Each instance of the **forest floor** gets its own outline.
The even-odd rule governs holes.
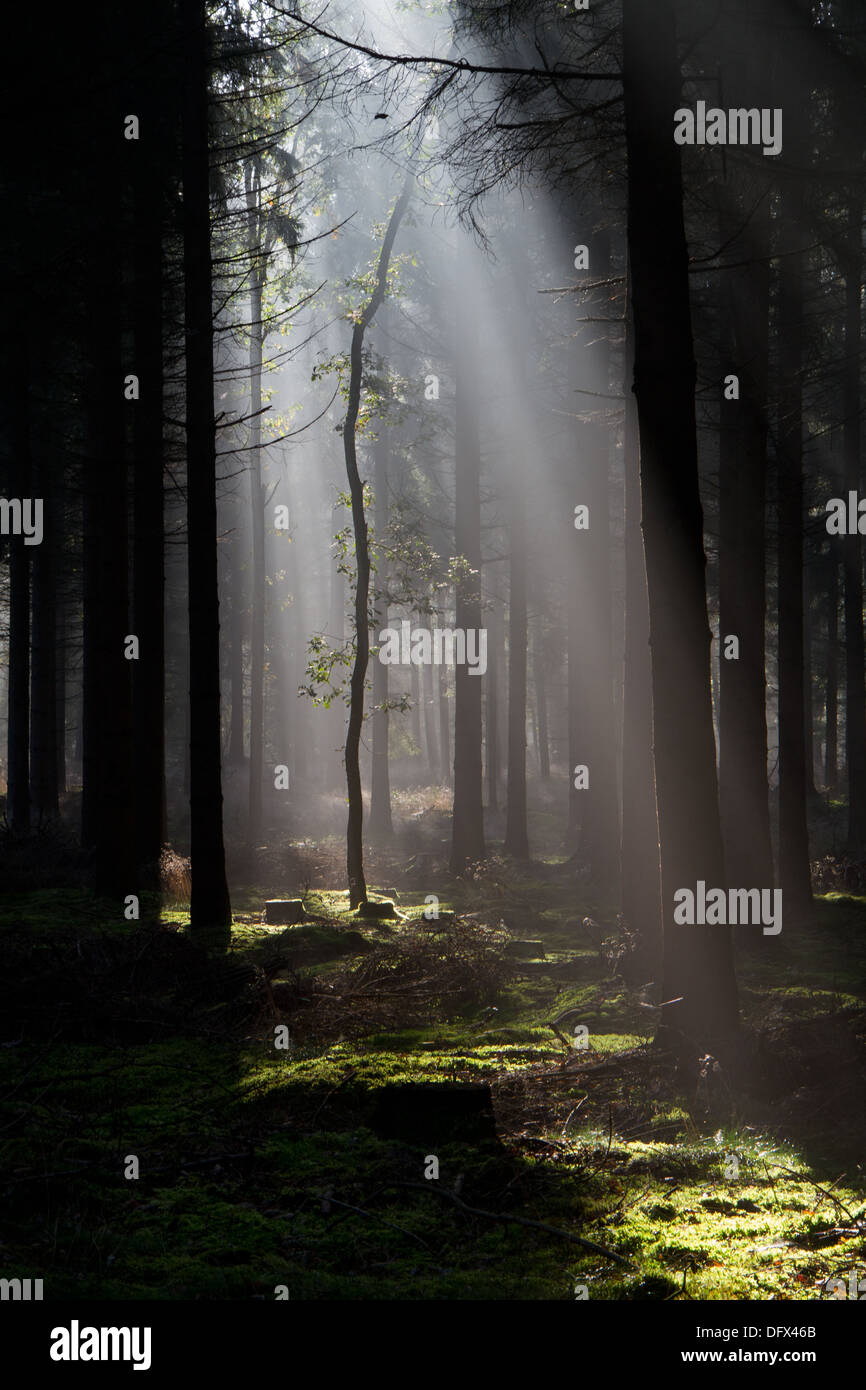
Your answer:
[[[831,893],[816,899],[814,922],[764,939],[737,959],[744,1028],[735,1048],[700,1071],[651,1046],[660,995],[654,982],[627,981],[614,915],[562,854],[518,866],[495,856],[473,879],[453,880],[442,861],[443,810],[432,804],[391,845],[369,854],[370,896],[395,899],[400,917],[384,923],[354,918],[341,891],[342,840],[284,841],[259,857],[256,882],[232,890],[235,919],[229,962],[205,969],[185,930],[186,910],[142,903],[161,926],[117,922],[113,908],[81,888],[42,887],[3,896],[0,929],[6,981],[0,992],[0,1187],[3,1193],[2,1273],[44,1279],[46,1298],[175,1299],[327,1299],[813,1299],[845,1296],[851,1276],[866,1278],[866,897]],[[488,1084],[496,1132],[480,1114],[459,1131],[436,1105],[407,1106],[407,1083]],[[302,895],[310,923],[290,929],[262,925],[264,900]],[[297,942],[289,969],[274,963],[285,942]]]

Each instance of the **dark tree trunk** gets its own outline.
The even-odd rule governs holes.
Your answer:
[[[512,462],[513,471],[510,488],[509,559],[509,577],[508,742],[508,759],[506,789],[506,826],[504,844],[505,853],[519,859],[529,859],[526,780],[527,647],[528,643],[527,586],[526,494],[523,484],[523,458],[515,458]]]
[[[153,120],[145,119],[145,147],[132,146],[140,163],[135,182],[135,287],[134,291],[135,369],[140,381],[141,398],[134,406],[134,554],[133,625],[140,642],[140,659],[133,664],[133,693],[135,729],[136,836],[138,865],[149,870],[151,886],[155,886],[160,851],[167,837],[165,771],[164,495],[163,484],[162,187],[159,160],[161,146],[154,141]],[[152,113],[147,102],[143,108],[149,118]]]
[[[438,704],[442,786],[450,786],[452,781],[451,768],[450,707],[449,709],[447,682],[447,671],[445,667],[440,665],[438,672]]]
[[[625,498],[625,624],[623,690],[621,881],[622,914],[627,924],[638,933],[649,978],[657,978],[662,966],[662,940],[658,830],[653,763],[652,683],[649,616],[644,552],[641,536],[640,459],[637,408],[631,385],[633,374],[634,336],[629,295],[624,444]]]
[[[722,374],[735,373],[739,380],[739,400],[721,399],[720,469],[719,614],[721,647],[719,665],[719,766],[720,800],[728,883],[736,887],[772,887],[773,875],[768,792],[765,650],[765,537],[769,294],[769,190],[751,179],[743,197],[732,182],[721,186],[726,201],[721,218],[722,239],[729,245],[734,268],[727,272],[722,288],[725,343]],[[725,659],[725,638],[731,634],[739,640],[739,659]]]
[[[582,426],[583,443],[577,469],[578,494],[573,500],[589,506],[590,529],[571,534],[577,557],[577,585],[572,602],[577,611],[578,633],[574,650],[569,652],[577,664],[576,694],[581,750],[574,763],[588,765],[589,787],[576,793],[581,801],[580,856],[589,863],[594,882],[612,888],[619,860],[620,836],[618,818],[613,683],[611,660],[611,555],[608,429],[595,422]],[[573,359],[580,388],[605,395],[610,392],[609,343],[606,333],[598,344]],[[604,278],[610,271],[609,233],[601,232],[593,239],[598,273]],[[604,317],[609,309],[606,289],[591,295],[584,313]],[[589,337],[596,337],[597,324],[590,324]],[[583,405],[588,397],[577,394],[575,400]]]
[[[529,497],[526,481],[526,455],[530,428],[522,413],[531,411],[527,374],[527,324],[533,324],[532,311],[526,304],[529,267],[525,245],[518,240],[511,243],[510,265],[515,288],[511,303],[511,320],[506,330],[517,348],[513,388],[515,409],[512,425],[513,443],[508,460],[509,472],[506,486],[508,515],[508,683],[505,853],[519,859],[529,859],[526,761],[527,685],[529,632],[528,625],[528,553],[526,513]]]
[[[85,568],[84,821],[86,846],[93,849],[96,890],[118,898],[137,891],[133,773],[132,705],[132,661],[125,658],[125,637],[130,634],[128,504],[128,463],[125,446],[125,414],[139,403],[124,401],[120,317],[121,274],[118,226],[110,219],[90,230],[87,320],[89,368],[88,415],[89,454],[87,465],[84,560]],[[115,162],[106,154],[107,187],[119,190]]]
[[[225,870],[222,814],[216,480],[213,372],[213,331],[209,186],[207,37],[205,0],[182,0],[180,12],[185,60],[183,127],[183,237],[185,292],[185,319],[188,560],[189,600],[190,828],[192,875],[190,930],[216,948],[229,946],[232,916]]]
[[[29,750],[30,701],[30,559],[33,547],[25,546],[25,536],[10,535],[10,608],[8,714],[7,818],[13,832],[27,833],[30,823]],[[9,414],[12,425],[11,494],[21,499],[31,496],[31,405],[29,393],[30,356],[26,313],[17,320],[22,327],[18,350],[11,353],[9,389]],[[50,546],[55,540],[50,534],[43,538],[43,546]]]
[[[724,874],[710,687],[710,630],[707,615],[702,510],[698,484],[694,391],[695,367],[691,326],[679,148],[671,138],[671,113],[678,105],[680,86],[672,8],[667,0],[623,0],[623,49],[628,182],[628,235],[635,327],[635,390],[640,425],[642,518],[649,602],[653,681],[654,755],[659,826],[664,932],[664,997],[682,1001],[665,1006],[660,1036],[674,1030],[694,1045],[736,1027],[738,1014],[729,929],[717,926],[679,925],[674,921],[675,893],[703,879],[707,885],[723,886]]]
[[[813,592],[811,562],[808,556],[804,554],[803,584],[804,642],[803,667],[804,738],[806,790],[807,802],[816,795],[814,772],[815,758],[812,660],[812,606]]]
[[[490,813],[496,815],[499,811],[500,753],[500,684],[502,668],[501,639],[502,621],[498,606],[494,603],[491,607],[487,618],[488,628],[488,666],[486,676],[485,758],[486,764],[487,808]]]
[[[827,641],[825,679],[825,748],[824,777],[827,794],[832,798],[838,794],[838,618],[839,596],[839,569],[836,551],[831,537],[828,560],[827,611]]]
[[[231,566],[229,624],[230,729],[227,762],[233,766],[241,766],[244,761],[244,671],[243,624],[244,588],[243,584],[241,507],[237,503],[235,532],[231,542]]]
[[[807,788],[804,683],[803,541],[804,511],[802,459],[802,398],[803,342],[804,209],[801,176],[793,169],[782,187],[780,203],[780,246],[777,330],[779,335],[778,444],[779,486],[778,591],[779,873],[786,920],[793,921],[807,913],[811,904],[806,799]],[[804,156],[803,117],[794,106],[786,131],[786,155],[794,164]]]
[[[389,667],[376,657],[373,674],[373,703],[376,708],[373,717],[373,738],[370,819],[371,831],[381,834],[390,834],[393,828],[391,810],[389,756],[389,713],[387,706],[389,695]],[[379,423],[379,437],[374,446],[374,491],[375,501],[374,528],[376,537],[384,539],[388,525],[388,484],[389,450],[386,425]],[[379,632],[388,625],[388,605],[383,597],[378,599],[375,616],[375,639],[378,643]],[[377,586],[381,590],[387,586],[387,560],[384,551],[379,551],[377,568]]]
[[[410,726],[412,742],[416,751],[413,756],[417,757],[419,764],[423,756],[421,724],[421,686],[418,667],[413,663],[409,671],[410,683]]]
[[[428,784],[436,785],[438,773],[438,756],[434,702],[435,678],[433,664],[420,667],[421,697],[422,702]]]
[[[257,177],[247,167],[248,252],[251,264],[249,372],[250,390],[250,521],[252,546],[251,646],[250,708],[249,719],[249,789],[247,839],[251,851],[261,839],[262,818],[264,716],[265,612],[265,542],[261,455],[261,384],[263,349],[262,309],[264,281],[262,235],[261,193]]]
[[[550,759],[547,696],[546,667],[546,659],[543,618],[539,617],[534,629],[533,660],[535,703],[537,723],[537,740],[540,776],[543,781],[550,780]]]
[[[32,573],[32,595],[30,757],[31,812],[40,824],[59,815],[57,729],[57,607],[58,603],[57,564],[59,548],[55,517],[64,515],[57,471],[45,458],[41,448],[34,452],[32,489],[35,496],[43,499],[44,540],[42,544],[34,549]]]
[[[864,680],[863,586],[862,579],[862,539],[857,533],[843,538],[846,676],[846,738],[849,812],[847,846],[849,853],[859,858],[866,852],[866,686]],[[849,209],[846,275],[845,364],[843,387],[843,433],[846,490],[861,492],[861,397],[860,384],[862,333],[861,320],[862,240],[862,202],[853,199]]]
[[[480,629],[482,622],[480,586],[481,553],[480,450],[477,374],[479,343],[468,268],[464,263],[469,253],[465,244],[458,247],[457,304],[455,368],[456,387],[455,422],[456,487],[455,492],[455,553],[465,559],[472,573],[462,575],[456,587],[455,627],[459,630]],[[482,766],[482,680],[464,664],[455,666],[454,788],[450,868],[453,873],[461,873],[467,863],[483,860],[486,854],[483,821]]]
[[[67,740],[67,675],[66,668],[67,652],[66,629],[66,608],[62,596],[58,602],[57,619],[57,656],[55,694],[55,716],[56,730],[55,735],[57,754],[57,780],[58,796],[64,796],[67,790],[66,756]]]

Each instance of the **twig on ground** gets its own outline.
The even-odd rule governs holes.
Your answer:
[[[433,1193],[455,1205],[466,1214],[481,1217],[489,1220],[510,1222],[532,1229],[539,1230],[576,1244],[597,1254],[603,1255],[628,1268],[633,1268],[629,1261],[615,1252],[597,1243],[548,1224],[506,1213],[496,1213],[469,1206],[453,1193],[443,1188],[405,1181],[398,1185]]]

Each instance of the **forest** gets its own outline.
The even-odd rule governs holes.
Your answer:
[[[866,651],[864,647],[864,262],[866,30],[854,0],[158,0],[85,9],[19,7],[8,18],[3,106],[0,391],[0,1296],[65,1305],[295,1300],[825,1303],[866,1297]]]

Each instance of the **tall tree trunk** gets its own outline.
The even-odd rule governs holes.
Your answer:
[[[546,671],[546,659],[543,617],[539,615],[534,628],[533,661],[535,704],[537,719],[539,771],[542,782],[550,779],[550,761]]]
[[[843,538],[846,676],[846,736],[849,810],[847,847],[849,852],[860,859],[866,851],[866,687],[864,683],[864,661],[862,543],[858,534]],[[861,492],[861,399],[860,382],[862,336],[861,313],[862,251],[862,201],[852,198],[848,218],[845,326],[845,365],[843,385],[843,432],[846,489]]]
[[[183,122],[183,236],[185,295],[186,420],[189,613],[190,818],[192,877],[190,928],[195,935],[216,947],[228,947],[231,933],[231,907],[226,879],[223,837],[220,728],[219,617],[213,355],[212,283],[209,190],[207,31],[205,0],[181,0],[185,70]]]
[[[412,743],[416,751],[414,755],[420,763],[423,755],[421,725],[421,704],[419,670],[416,665],[412,664],[409,674],[410,682],[410,727]]]
[[[694,390],[695,366],[691,325],[679,147],[671,139],[671,114],[678,105],[680,85],[672,7],[666,0],[623,0],[623,54],[628,180],[628,240],[632,279],[635,332],[635,390],[640,428],[642,517],[649,602],[653,682],[654,750],[660,846],[664,932],[664,996],[671,1001],[663,1010],[660,1037],[673,1028],[694,1047],[737,1026],[737,994],[728,928],[679,924],[674,920],[675,894],[703,880],[708,886],[723,886],[724,874],[710,687],[710,633],[706,603],[703,516],[698,484]]]
[[[85,595],[84,794],[86,846],[93,849],[96,889],[118,899],[137,891],[133,774],[132,699],[132,661],[125,658],[125,638],[130,632],[129,583],[128,487],[124,413],[138,404],[124,401],[121,347],[120,299],[122,282],[118,226],[112,220],[91,231],[87,316],[89,369],[87,490],[85,520]],[[103,164],[108,189],[120,190],[115,161],[107,155]]]
[[[135,370],[140,380],[141,398],[134,406],[134,555],[133,624],[140,643],[140,659],[133,664],[133,692],[135,732],[136,839],[139,866],[149,869],[152,887],[158,883],[158,862],[166,834],[165,739],[165,620],[163,444],[163,361],[162,320],[163,306],[162,193],[159,158],[164,146],[155,140],[153,119],[145,119],[145,147],[134,149],[140,164],[135,183],[135,213],[136,219],[134,312]],[[142,109],[150,116],[149,102]]]
[[[451,765],[450,711],[448,696],[447,668],[441,665],[438,669],[438,702],[442,779],[442,786],[450,786],[452,782]]]
[[[634,333],[629,292],[624,433],[625,508],[625,622],[623,682],[621,881],[622,914],[629,927],[639,935],[642,957],[650,979],[661,972],[662,956],[659,843],[653,761],[652,682],[649,617],[645,562],[641,536],[640,459],[637,406],[631,386],[634,362]]]
[[[339,788],[344,780],[344,771],[342,751],[345,743],[346,725],[345,705],[341,699],[336,699],[324,714],[327,720],[328,757],[325,768],[325,790],[329,792]],[[339,570],[337,560],[332,558],[330,573],[328,633],[330,643],[333,649],[341,648],[345,640],[345,575]],[[331,536],[336,535],[340,529],[341,507],[333,506],[331,517]]]
[[[32,547],[25,546],[25,536],[10,535],[10,616],[8,706],[7,818],[13,831],[26,834],[30,825],[29,751],[30,697],[30,561]],[[22,326],[18,352],[11,352],[9,405],[14,434],[10,475],[12,493],[20,499],[31,496],[31,404],[29,390],[30,360],[28,321],[26,312],[16,321]],[[56,540],[49,534],[43,538],[43,546],[51,546]]]
[[[488,630],[488,663],[486,679],[485,758],[486,763],[487,811],[495,816],[499,811],[500,753],[500,684],[502,669],[501,638],[501,616],[498,606],[494,601],[491,605],[487,618]]]
[[[528,415],[530,411],[527,369],[527,323],[533,324],[532,311],[527,309],[526,296],[529,283],[529,265],[525,244],[517,238],[511,242],[509,261],[514,285],[508,334],[517,347],[513,387],[515,412],[513,418],[508,480],[506,485],[508,516],[508,579],[509,583],[507,751],[505,853],[519,859],[529,859],[526,756],[528,643],[528,566],[526,513],[529,497],[526,481],[526,459],[529,437]]]
[[[435,678],[433,664],[420,667],[421,697],[423,715],[428,785],[435,785],[438,778],[438,756],[434,702]]]
[[[376,709],[373,718],[373,738],[370,819],[371,830],[379,834],[390,834],[393,830],[391,809],[389,759],[389,712],[387,706],[389,695],[389,666],[377,658],[374,663],[373,682],[373,702]],[[375,502],[374,525],[376,537],[385,540],[388,524],[388,480],[389,450],[386,425],[380,423],[379,436],[374,446],[374,492]],[[385,598],[380,598],[377,603],[375,618],[375,641],[379,632],[388,625],[388,607]],[[387,586],[387,560],[384,551],[379,551],[376,585],[382,590]]]
[[[347,411],[343,429],[345,459],[350,491],[357,571],[355,601],[356,650],[350,681],[351,696],[345,755],[349,810],[347,832],[347,872],[351,908],[356,908],[366,902],[367,892],[363,859],[363,805],[359,753],[364,714],[364,693],[369,654],[369,627],[368,608],[370,569],[368,531],[363,498],[363,485],[357,468],[356,437],[363,369],[362,355],[365,331],[386,296],[387,273],[394,240],[411,195],[411,178],[408,178],[389,220],[379,259],[374,290],[360,316],[354,322],[350,354],[350,372]]]
[[[455,387],[455,449],[456,471],[455,498],[455,552],[467,562],[472,573],[461,575],[456,587],[456,628],[466,631],[482,627],[480,583],[481,555],[480,447],[478,409],[478,335],[472,281],[467,263],[470,252],[463,238],[457,251]],[[482,678],[470,674],[468,664],[455,666],[454,787],[450,867],[453,873],[462,873],[467,863],[483,860],[486,856],[483,821],[482,764]]]
[[[67,791],[66,753],[67,743],[67,671],[66,606],[62,592],[58,600],[57,620],[57,656],[55,698],[55,706],[57,762],[57,784],[59,796],[64,796]]]
[[[793,168],[783,184],[780,202],[780,250],[777,330],[779,335],[778,444],[779,481],[778,596],[779,874],[786,920],[793,921],[807,913],[811,904],[806,800],[806,761],[804,684],[803,541],[804,515],[802,456],[803,284],[805,261],[803,250],[804,210],[801,175]],[[794,104],[786,131],[786,156],[794,164],[805,155],[803,114]]]
[[[728,883],[732,886],[772,887],[773,871],[768,794],[765,650],[765,537],[769,294],[769,189],[752,177],[742,195],[732,180],[721,186],[724,203],[720,227],[732,261],[745,263],[728,271],[721,289],[726,330],[722,374],[735,373],[739,381],[739,400],[721,399],[720,472],[719,614],[721,650],[719,668],[719,766],[720,800]],[[725,638],[730,635],[739,639],[739,658],[725,658]],[[750,37],[753,52],[760,53],[760,31]]]
[[[825,679],[825,752],[824,777],[827,794],[831,799],[838,793],[838,639],[839,569],[836,551],[831,537],[828,560],[827,613],[827,641]]]
[[[526,494],[523,484],[523,458],[515,457],[512,462],[512,476],[510,484],[509,555],[509,629],[508,692],[508,759],[506,789],[506,826],[504,844],[505,853],[519,859],[529,859],[527,814],[526,771],[527,651],[528,640],[527,587]]]
[[[807,801],[816,795],[814,774],[815,754],[813,698],[812,653],[812,575],[809,558],[804,553],[804,565],[802,574],[804,627],[803,680],[805,772]]]
[[[245,173],[248,226],[248,252],[251,264],[249,372],[250,389],[250,518],[252,544],[252,563],[249,793],[247,834],[249,849],[253,849],[261,839],[264,722],[265,602],[265,543],[261,456],[261,434],[263,334],[262,310],[264,282],[262,236],[261,193],[258,178],[247,165]]]
[[[241,508],[238,504],[235,533],[231,542],[231,574],[230,578],[229,631],[230,728],[227,761],[230,766],[242,766],[244,759],[244,663],[243,640],[243,571],[241,561],[242,545]]]
[[[40,446],[33,457],[33,493],[43,499],[44,541],[34,551],[32,575],[31,694],[30,727],[30,767],[31,809],[40,824],[59,815],[57,745],[57,559],[59,550],[56,517],[63,514],[57,470],[46,460]]]
[[[577,793],[581,803],[580,857],[589,863],[595,883],[613,887],[619,858],[619,835],[611,638],[612,619],[609,472],[609,431],[602,423],[594,422],[582,426],[582,442],[576,471],[580,490],[573,500],[589,507],[589,530],[572,531],[572,543],[576,552],[577,587],[573,596],[577,628],[575,643],[568,656],[576,665],[576,692],[579,751],[574,764],[587,764],[590,785]],[[598,330],[594,323],[589,326],[585,350],[573,358],[574,385],[604,395],[610,392],[610,346],[607,334],[589,347]],[[604,278],[610,271],[610,237],[606,231],[593,238],[596,272]],[[608,308],[606,289],[587,297],[584,315],[604,317]],[[579,395],[574,398],[583,405],[587,398]]]

